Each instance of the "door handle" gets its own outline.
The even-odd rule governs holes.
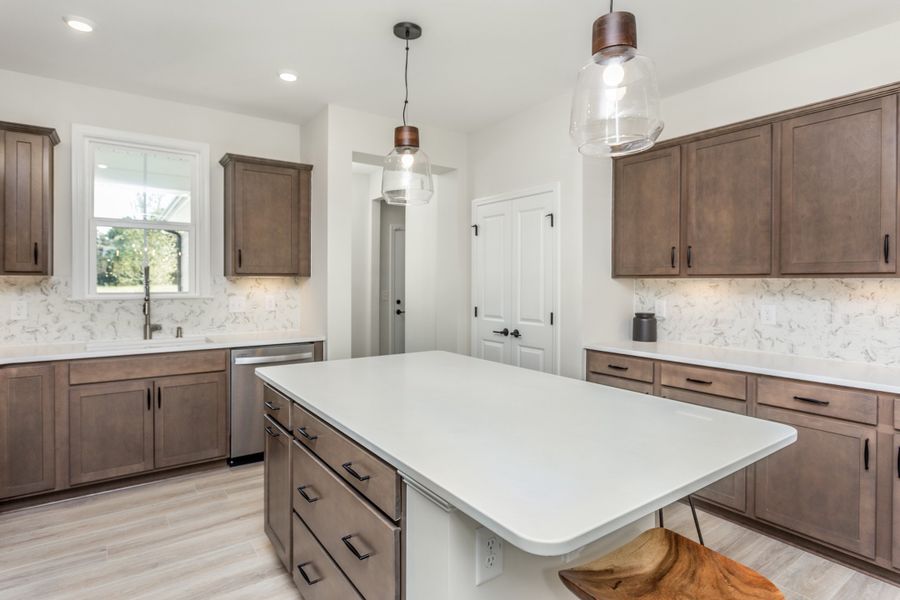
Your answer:
[[[149,412],[152,408],[152,389],[148,387],[147,390],[147,409]]]
[[[675,268],[676,266],[676,246],[672,246],[671,248],[670,257],[671,268]]]
[[[519,331],[518,329],[514,329],[510,334],[511,336],[515,338],[519,338],[523,336]]]
[[[395,313],[396,315],[400,315],[405,314],[406,311],[400,309],[396,309]]]
[[[869,458],[870,454],[869,449],[869,440],[867,437],[864,444],[864,467],[867,472],[869,469]]]
[[[34,264],[37,265],[39,264],[39,246],[37,242],[35,242],[34,245],[34,253],[33,251]]]
[[[157,408],[161,410],[161,403],[162,399],[161,388],[157,388]]]
[[[509,335],[509,331],[507,327],[502,330],[494,330],[493,333],[496,334],[500,335],[507,336]]]
[[[692,260],[692,247],[690,244],[687,249],[687,265],[689,269],[692,268],[693,261]]]
[[[889,263],[890,251],[890,235],[885,233],[883,245],[884,260],[887,265]]]

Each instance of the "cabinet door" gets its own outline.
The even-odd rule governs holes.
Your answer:
[[[875,509],[877,450],[876,429],[868,427],[800,413],[760,406],[758,410],[758,417],[791,425],[798,430],[798,442],[756,463],[756,517],[761,519],[868,558],[875,558],[876,513]]]
[[[155,418],[155,468],[161,468],[223,457],[227,454],[226,418],[227,402],[226,379],[224,373],[203,374],[163,378],[155,382],[156,405]]]
[[[4,186],[3,233],[4,271],[11,273],[49,273],[49,252],[51,197],[50,164],[51,144],[46,137],[34,134],[6,131],[4,145]]]
[[[291,519],[291,502],[290,435],[267,415],[265,422],[264,496],[265,531],[271,542],[277,555],[286,568],[290,569]]]
[[[686,263],[688,275],[766,275],[772,272],[772,234],[773,212],[771,125],[760,127],[707,139],[689,144],[686,150],[687,195],[685,201],[685,223]]]
[[[680,272],[679,265],[680,173],[681,169],[680,148],[676,147],[644,153],[617,160],[615,166],[613,269],[615,276],[676,275]]]
[[[234,250],[233,262],[235,275],[300,275],[301,172],[297,169],[240,162],[234,164]],[[308,172],[305,180],[308,186]]]
[[[151,470],[154,464],[153,445],[153,426],[152,381],[129,381],[74,387],[70,389],[69,408],[70,479],[72,484],[77,484],[124,476]]]
[[[793,119],[782,123],[781,271],[786,274],[819,274],[896,273],[897,217],[897,96],[888,96]]]
[[[55,482],[54,459],[54,423],[52,389],[51,384],[53,369],[49,364],[39,366],[11,367],[0,370],[0,498],[10,497],[53,489]]]
[[[892,563],[895,569],[900,569],[900,434],[893,435],[894,449],[894,459],[892,471],[893,489],[893,516],[892,520],[893,524],[892,543]],[[895,407],[895,420],[897,417]]]
[[[743,469],[718,481],[695,493],[695,496],[714,502],[740,512],[746,512],[747,508],[746,490],[747,486],[747,469]],[[738,414],[746,415],[747,407],[744,401],[698,393],[685,390],[663,387],[661,397]]]

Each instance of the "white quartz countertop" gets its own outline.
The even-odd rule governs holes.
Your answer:
[[[445,352],[420,353],[262,368],[257,375],[451,505],[528,553],[558,557],[592,542],[792,443],[797,437],[793,427]]]
[[[246,347],[324,341],[323,335],[299,331],[285,330],[286,331],[237,333],[206,334],[181,338],[157,338],[147,341],[141,339],[108,341],[73,342],[46,344],[24,344],[13,346],[0,346],[0,366],[14,364],[132,355]]]
[[[621,341],[586,344],[586,349],[737,371],[883,392],[893,394],[900,394],[900,368],[896,368],[828,359],[821,359],[755,351],[665,342],[648,343],[644,342]]]

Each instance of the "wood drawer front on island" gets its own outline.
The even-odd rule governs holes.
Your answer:
[[[587,351],[587,370],[589,375],[597,375],[614,377],[649,383],[654,381],[653,360],[592,351]]]
[[[875,557],[877,444],[876,429],[850,423],[760,405],[757,417],[790,425],[798,430],[798,442],[756,463],[755,513],[757,518],[871,559]]]
[[[70,362],[70,385],[141,379],[225,371],[228,365],[227,351],[223,350],[196,351],[81,360]]]
[[[661,384],[665,387],[679,388],[706,394],[741,400],[747,400],[747,375],[740,373],[736,373],[700,367],[696,367],[670,363],[661,363]]]
[[[152,401],[153,385],[151,381],[128,381],[102,384],[72,388],[69,393],[69,452],[70,480],[73,485],[125,476],[151,470],[154,466],[154,421]]]
[[[55,486],[55,470],[54,403],[52,393],[53,366],[49,365],[11,367],[0,369],[0,499],[50,490]]]
[[[292,513],[292,543],[293,565],[292,578],[304,600],[363,600],[344,574],[318,542],[297,514]]]
[[[742,513],[747,512],[747,469],[742,469],[693,494],[699,497],[716,503]],[[744,415],[748,414],[746,402],[737,400],[712,396],[674,388],[662,388],[662,397],[687,403]]]
[[[264,386],[263,413],[277,422],[286,429],[291,430],[291,423],[292,401],[287,398],[277,391],[266,385]]]
[[[264,529],[274,548],[277,556],[287,570],[291,571],[291,435],[268,417],[264,418],[265,435],[264,476]]]
[[[225,457],[227,453],[227,394],[225,372],[165,378],[156,381],[155,442],[155,468],[161,468]]]
[[[396,470],[373,455],[295,403],[292,408],[293,435],[347,482],[379,508],[392,520],[399,521],[401,514],[401,482]]]
[[[877,424],[878,399],[875,393],[857,390],[852,390],[817,384],[765,377],[760,377],[758,381],[758,400],[759,404],[777,407],[872,425]]]
[[[294,442],[292,447],[293,493],[293,507],[328,552],[367,600],[398,600],[400,596],[400,528],[390,522],[301,444]]]

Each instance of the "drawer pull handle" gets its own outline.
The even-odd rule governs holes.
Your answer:
[[[900,479],[900,447],[898,447],[897,463],[897,467],[898,479]]]
[[[280,434],[272,429],[270,426],[266,426],[265,429],[266,434],[270,436],[271,437],[276,438],[280,436]]]
[[[341,538],[341,540],[356,558],[361,561],[368,558],[373,554],[370,552],[361,553],[353,544],[350,540],[356,536],[352,535],[348,535]]]
[[[323,576],[315,576],[312,578],[309,577],[305,571],[305,568],[312,566],[315,568],[312,564],[312,562],[308,562],[297,565],[297,568],[299,573],[306,583],[311,586],[323,580]]]
[[[799,401],[816,405],[821,406],[828,406],[830,403],[830,401],[819,400],[817,399],[799,396],[793,396],[793,399]]]
[[[690,383],[702,385],[711,385],[714,383],[711,381],[692,378],[686,378],[686,381]]]
[[[309,441],[314,441],[318,439],[318,436],[309,434],[306,427],[300,427],[296,430],[298,434]]]
[[[309,485],[305,485],[297,488],[298,493],[310,504],[314,503],[320,500],[320,497],[316,495],[311,497],[305,490],[311,489]]]
[[[630,368],[617,365],[612,364],[608,364],[607,367],[610,369],[624,372],[628,370]]]
[[[352,466],[353,462],[348,462],[343,464],[342,463],[342,467],[352,476],[359,481],[366,481],[370,479],[370,475],[360,475]]]
[[[870,439],[866,438],[864,444],[864,467],[867,472],[869,469],[869,454],[870,456],[869,447],[869,440]]]
[[[265,401],[264,404],[266,408],[272,411],[280,411],[280,407],[275,406],[273,403],[269,401]]]

